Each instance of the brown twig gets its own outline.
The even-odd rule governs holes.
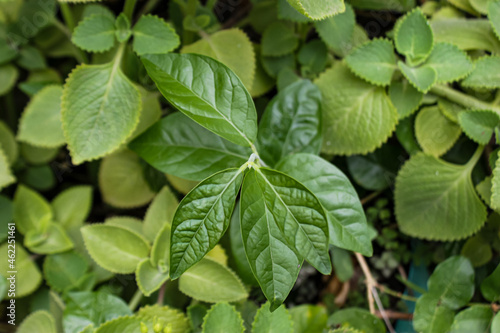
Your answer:
[[[163,283],[159,291],[157,300],[157,304],[161,306],[164,302],[165,291],[166,287],[166,283]]]
[[[361,199],[360,201],[363,206],[369,202],[374,199],[382,193],[382,191],[377,191],[373,192],[367,196]]]
[[[390,310],[386,310],[385,313],[386,316],[391,319],[396,320],[412,320],[413,318],[413,314],[409,313],[406,313],[398,312]],[[381,312],[377,310],[375,314],[377,317],[382,318],[382,316]]]

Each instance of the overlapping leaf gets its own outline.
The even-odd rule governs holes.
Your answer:
[[[427,59],[425,65],[432,68],[436,71],[438,83],[445,83],[462,79],[470,73],[474,67],[472,62],[466,53],[462,51],[455,45],[447,43],[436,43],[431,53]]]
[[[500,87],[500,56],[485,56],[475,61],[475,67],[471,74],[462,81],[462,85],[466,87],[477,88],[487,88],[492,89]]]
[[[496,113],[492,111],[480,110],[470,110],[462,112],[458,115],[458,120],[460,125],[464,131],[467,136],[476,142],[480,144],[485,145],[489,142],[494,132],[496,127],[500,124],[500,116]]]
[[[345,9],[344,0],[288,0],[289,3],[298,11],[302,14],[314,20],[320,20],[330,16],[342,13]]]
[[[230,331],[236,333],[243,333],[244,331],[243,320],[240,314],[235,307],[230,305],[227,303],[219,303],[212,306],[212,307],[207,313],[203,320],[202,333],[222,333]]]
[[[427,93],[430,89],[438,80],[438,76],[436,70],[430,66],[424,65],[420,67],[411,67],[407,65],[401,61],[399,61],[398,66],[402,73],[408,80],[418,91],[423,93]]]
[[[82,49],[93,52],[103,52],[112,48],[115,43],[115,27],[113,18],[106,15],[95,14],[83,19],[78,25],[73,33],[72,40],[73,43]]]

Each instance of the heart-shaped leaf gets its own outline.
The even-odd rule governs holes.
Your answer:
[[[428,57],[432,50],[434,41],[433,32],[423,13],[419,7],[410,12],[400,19],[398,21],[395,27],[395,44],[398,52],[406,56],[411,63],[416,65],[423,62]]]

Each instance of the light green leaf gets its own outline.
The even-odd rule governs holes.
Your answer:
[[[149,258],[144,258],[138,265],[136,271],[136,278],[137,284],[142,293],[146,296],[150,296],[154,292],[159,289],[162,285],[164,283],[168,280],[169,276],[168,270],[162,273],[156,266],[154,266]]]
[[[108,321],[99,326],[95,331],[91,328],[88,333],[132,333],[141,332],[142,327],[140,318],[133,316],[123,316]],[[87,333],[85,330],[79,333]]]
[[[434,84],[437,83],[438,78],[437,73],[435,69],[426,65],[419,67],[415,67],[415,68],[407,66],[404,62],[398,61],[398,66],[402,73],[415,88],[419,91],[423,93],[427,93]]]
[[[431,276],[428,281],[428,294],[439,300],[439,304],[454,310],[458,309],[466,305],[471,299],[474,293],[474,269],[469,260],[462,256],[453,256],[438,265]]]
[[[489,21],[485,19],[446,18],[448,19],[433,20],[431,23],[435,38],[435,42],[446,42],[454,44],[463,50],[485,50],[496,54],[500,54],[500,41],[495,35]]]
[[[492,180],[492,184],[491,191],[492,192],[491,199],[491,205],[489,206],[495,210],[500,210],[500,158],[498,158],[495,163],[495,166],[493,170],[492,176],[493,176]]]
[[[295,22],[304,23],[312,21],[310,18],[302,14],[293,7],[292,6],[287,0],[278,0],[278,18],[283,20],[287,20]]]
[[[458,104],[453,103],[448,100],[443,98],[439,98],[438,101],[438,106],[442,112],[447,118],[456,123],[458,123],[458,114],[465,110],[466,109],[462,106]]]
[[[123,216],[114,216],[105,220],[105,225],[114,226],[115,226],[127,229],[132,232],[137,234],[143,236],[142,229],[143,231],[143,224],[141,220],[137,218],[133,217]]]
[[[487,277],[483,281],[480,286],[481,292],[484,298],[491,302],[497,302],[500,298],[500,265],[498,265],[494,271]]]
[[[321,94],[318,88],[308,80],[301,80],[289,86],[280,92],[268,105],[259,124],[259,131],[257,141],[257,146],[262,159],[269,165],[275,165],[279,160],[288,155],[303,152],[318,154],[320,150],[322,142],[321,131]]]
[[[23,320],[16,332],[21,333],[31,333],[35,332],[40,333],[56,333],[56,328],[55,321],[52,315],[48,312],[44,310],[40,310],[32,313],[27,317]]]
[[[289,3],[298,11],[302,14],[314,20],[321,20],[327,17],[335,15],[344,12],[345,8],[344,1],[342,0],[288,0]]]
[[[387,140],[394,130],[398,119],[398,113],[392,104],[383,87],[376,87],[354,76],[345,65],[337,64],[319,77],[315,82],[322,92],[323,136],[323,143],[322,152],[330,154],[344,155],[363,154],[373,151]]]
[[[445,43],[436,43],[431,53],[427,59],[425,65],[432,68],[436,71],[438,83],[446,83],[459,80],[467,76],[473,70],[474,66],[468,55],[453,44]]]
[[[79,332],[89,325],[97,327],[106,322],[122,316],[133,315],[128,306],[121,298],[105,292],[72,292],[67,295],[66,300],[66,307],[64,311],[63,320],[64,333],[72,333]]]
[[[38,147],[23,143],[20,143],[20,152],[23,158],[30,164],[38,165],[45,164],[53,160],[57,155],[60,149],[56,148],[44,148]]]
[[[167,179],[170,184],[174,189],[182,194],[186,195],[188,193],[195,187],[199,184],[199,181],[197,181],[187,180],[170,174],[166,174]]]
[[[180,40],[174,29],[169,24],[159,17],[152,15],[143,15],[134,26],[133,31],[134,39],[133,46],[134,50],[138,55],[151,54],[161,54],[170,52],[178,47],[180,43]]]
[[[303,260],[289,244],[278,227],[274,216],[271,212],[271,208],[267,206],[264,200],[264,191],[259,185],[256,171],[251,170],[246,176],[242,187],[241,200],[241,232],[246,255],[251,268],[265,296],[271,303],[271,310],[275,310],[284,302],[296,280]]]
[[[240,314],[233,305],[232,306],[227,303],[218,303],[213,305],[204,318],[202,329],[202,333],[227,333],[225,332],[243,333],[244,331],[243,320]]]
[[[293,322],[291,317],[288,311],[284,305],[282,305],[273,312],[270,311],[270,302],[265,302],[267,303],[263,304],[256,314],[255,319],[252,325],[252,333],[271,333],[275,332],[286,333],[293,333]]]
[[[471,110],[462,112],[458,116],[458,120],[460,125],[464,131],[466,135],[474,141],[480,144],[485,145],[489,142],[494,132],[496,127],[500,122],[500,116],[496,113],[492,111],[480,110]]]
[[[145,320],[147,326],[149,330],[148,332],[153,332],[154,323],[166,324],[164,328],[171,329],[170,333],[186,333],[190,332],[189,324],[188,320],[184,314],[180,311],[176,309],[170,308],[166,306],[155,305],[151,306],[150,305],[140,308],[136,315],[136,317],[140,319],[144,322]]]
[[[500,333],[500,313],[497,313],[492,322],[491,327],[491,333]]]
[[[486,264],[491,260],[493,255],[491,247],[488,241],[478,233],[467,240],[463,246],[461,250],[460,254],[466,257],[470,260],[474,267],[478,267],[482,266]]]
[[[103,52],[111,49],[115,43],[115,30],[114,19],[108,15],[94,14],[83,19],[74,30],[73,35],[71,39],[73,43],[82,49],[91,52]]]
[[[293,27],[281,21],[276,21],[267,27],[262,36],[261,45],[261,51],[263,56],[282,56],[291,53],[296,50],[299,45],[299,39],[294,32]]]
[[[143,206],[152,200],[155,194],[151,189],[144,177],[143,167],[138,156],[133,152],[128,150],[124,150],[108,156],[103,159],[99,171],[99,187],[104,201],[109,204],[121,208],[130,208]]]
[[[470,177],[472,169],[480,155],[475,155],[467,165],[457,165],[448,163],[431,156],[418,153],[412,157],[403,167],[396,178],[395,199],[395,210],[400,230],[406,234],[416,237],[443,241],[461,239],[469,236],[479,230],[486,220],[486,208],[476,193]]]
[[[253,85],[255,75],[256,65],[255,55],[253,46],[249,38],[242,30],[234,28],[217,32],[192,44],[182,48],[181,53],[193,53],[207,56],[219,61],[225,65],[237,75],[246,88],[250,91]],[[232,45],[232,52],[227,52],[227,45]]]
[[[16,61],[17,65],[27,70],[32,71],[42,70],[47,68],[47,64],[43,54],[37,48],[30,46],[26,46],[21,49],[19,53],[19,57]]]
[[[54,215],[54,219],[66,229],[82,226],[88,215],[92,206],[92,193],[93,191],[91,186],[82,185],[68,188],[57,195],[54,199],[51,204]]]
[[[41,229],[31,229],[25,234],[24,245],[32,252],[40,254],[51,254],[63,252],[71,249],[75,246],[72,241],[68,236],[62,226],[53,222],[50,222]]]
[[[34,191],[23,185],[19,185],[14,196],[14,222],[16,223],[16,227],[20,233],[25,234],[31,230],[42,230],[52,220],[53,214],[49,204],[41,195]]]
[[[482,181],[476,185],[476,190],[480,196],[483,201],[489,206],[491,206],[491,202],[492,190],[491,192],[492,186],[492,176],[488,176]]]
[[[448,332],[453,322],[454,316],[454,311],[439,302],[439,299],[430,294],[425,294],[417,300],[413,320],[414,329],[419,332],[434,333],[439,333]]]
[[[307,305],[293,307],[290,311],[293,321],[294,333],[308,333],[323,332],[326,328],[327,321],[327,317],[326,308],[321,306]]]
[[[22,274],[17,273],[15,283],[16,285],[15,298],[20,298],[28,295],[34,292],[42,282],[42,276],[35,262],[30,258],[30,254],[22,247],[20,243],[16,244],[15,251],[15,256],[14,267],[10,266],[12,263],[7,260],[12,258],[12,254],[8,252],[9,248],[8,243],[4,242],[0,247],[0,253],[3,260],[0,261],[0,273],[3,277],[7,278],[11,277],[11,273],[8,272],[14,270],[18,272],[22,272]]]
[[[416,111],[421,104],[423,99],[423,94],[411,85],[406,79],[402,81],[394,81],[390,83],[389,90],[389,94],[391,101],[395,107],[399,114],[400,119],[404,118],[410,115],[415,111]]]
[[[199,184],[182,200],[177,209],[172,223],[171,250],[170,254],[171,278],[176,279],[190,267],[200,260],[217,244],[229,225],[230,219],[234,209],[236,197],[239,192],[243,178],[243,169],[227,169],[206,179]]]
[[[293,177],[299,181],[315,195],[328,213],[327,218],[329,226],[329,234],[330,244],[343,248],[359,252],[367,256],[371,256],[373,251],[371,245],[368,228],[365,215],[356,191],[348,179],[338,168],[324,160],[320,157],[309,154],[298,154],[287,157],[277,165],[277,169]]]
[[[297,60],[302,66],[301,72],[307,75],[316,74],[321,73],[325,68],[327,64],[328,58],[328,51],[326,45],[320,40],[316,39],[304,44],[300,49],[297,55]]]
[[[149,129],[145,133],[129,144],[130,148],[136,152],[149,163],[159,170],[185,179],[202,180],[217,172],[229,168],[239,167],[247,161],[251,153],[250,149],[232,143],[205,129],[181,113],[177,112],[164,118]]]
[[[391,41],[386,39],[374,39],[360,46],[351,52],[345,59],[345,61],[349,68],[359,77],[373,84],[385,86],[390,84],[394,72],[396,68],[396,58],[393,45]]]
[[[425,153],[438,157],[444,154],[453,146],[460,136],[462,131],[458,125],[454,123],[443,115],[438,107],[435,106],[431,107],[425,107],[419,112],[415,120],[415,132],[416,138]]]
[[[274,78],[270,77],[263,67],[261,57],[257,56],[255,59],[256,65],[254,78],[251,86],[249,90],[250,94],[255,98],[264,94],[271,90],[275,83]],[[254,54],[260,54],[260,45],[254,44]]]
[[[0,120],[0,149],[2,150],[6,157],[8,164],[11,165],[16,162],[19,154],[19,150],[13,133],[9,126],[4,122]]]
[[[6,156],[1,147],[0,148],[0,189],[1,189],[15,182],[16,178],[13,176],[8,163]]]
[[[318,21],[314,22],[315,27],[320,37],[326,44],[336,55],[344,57],[350,52],[351,42],[356,22],[354,11],[350,5],[346,3],[344,12],[334,16]]]
[[[140,117],[139,122],[133,133],[127,140],[128,143],[144,132],[161,118],[162,114],[162,107],[159,100],[159,96],[156,92],[147,90],[141,86],[136,86],[141,94],[142,108]]]
[[[476,88],[486,88],[491,89],[500,88],[500,56],[484,56],[475,61],[475,67],[471,74],[460,83],[465,87]]]
[[[395,44],[398,52],[406,56],[411,64],[416,65],[423,62],[428,57],[432,50],[434,41],[433,32],[423,13],[418,7],[397,21],[395,28]]]
[[[344,327],[352,328],[360,331],[361,332],[382,333],[386,332],[385,326],[381,319],[373,315],[368,311],[364,309],[358,308],[353,307],[353,308],[344,309],[334,312],[328,319],[328,325],[331,326],[341,325]]]
[[[248,293],[239,279],[230,269],[211,259],[204,258],[185,272],[179,279],[179,290],[185,294],[197,300],[213,303],[218,302],[233,302],[241,300],[248,297]]]
[[[466,12],[475,16],[480,16],[480,15],[471,4],[471,0],[449,0],[447,1],[456,7]]]
[[[67,252],[65,253],[50,255],[45,258],[43,266],[44,275],[48,285],[53,289],[60,292],[75,288],[79,285],[80,279],[86,272],[88,268],[88,265],[85,259],[80,255],[75,252]]]
[[[10,64],[8,64],[0,66],[0,96],[2,96],[6,94],[13,88],[14,88],[16,82],[19,75],[19,73],[18,69],[14,66]]]
[[[150,241],[154,240],[166,224],[171,225],[175,212],[179,203],[176,197],[172,192],[169,187],[165,186],[160,191],[153,200],[148,209],[144,218],[143,229],[143,233]]]
[[[144,258],[148,257],[150,247],[146,240],[139,235],[127,229],[115,226],[111,226],[100,224],[94,224],[92,225],[83,227],[81,230],[86,248],[93,259],[102,267],[112,272],[126,274],[134,272],[139,262]]]
[[[120,61],[115,61],[104,65],[82,65],[76,68],[69,76],[64,87],[62,101],[62,118],[64,134],[71,154],[73,163],[78,164],[104,156],[114,151],[132,134],[138,123],[141,111],[141,104],[140,93],[123,73],[120,68]]]
[[[180,55],[176,54],[167,54],[163,55],[145,55],[142,60],[149,74],[158,87],[161,93],[177,108],[204,127],[232,142],[244,146],[251,146],[257,136],[257,117],[254,105],[250,95],[236,75],[224,65],[210,58],[204,56],[189,54]]]
[[[165,272],[169,269],[170,265],[170,244],[171,230],[170,223],[164,225],[162,229],[158,232],[157,236],[154,241],[151,252],[151,263],[158,268],[161,272]]]
[[[500,1],[498,0],[494,0],[489,2],[488,9],[488,17],[492,27],[497,37],[500,39]]]
[[[268,75],[273,78],[277,78],[280,73],[286,69],[295,70],[296,65],[295,54],[289,54],[284,56],[278,57],[266,57],[262,56],[261,59],[260,58],[263,68]]]
[[[114,23],[115,27],[115,36],[119,43],[123,43],[127,41],[130,37],[132,33],[131,29],[131,25],[130,21],[123,11],[117,18]]]

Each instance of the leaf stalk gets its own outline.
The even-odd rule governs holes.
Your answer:
[[[430,92],[441,97],[443,97],[451,101],[470,109],[487,110],[493,111],[500,114],[500,107],[494,105],[489,103],[484,102],[471,96],[458,91],[449,87],[445,85],[436,85],[431,88]]]

